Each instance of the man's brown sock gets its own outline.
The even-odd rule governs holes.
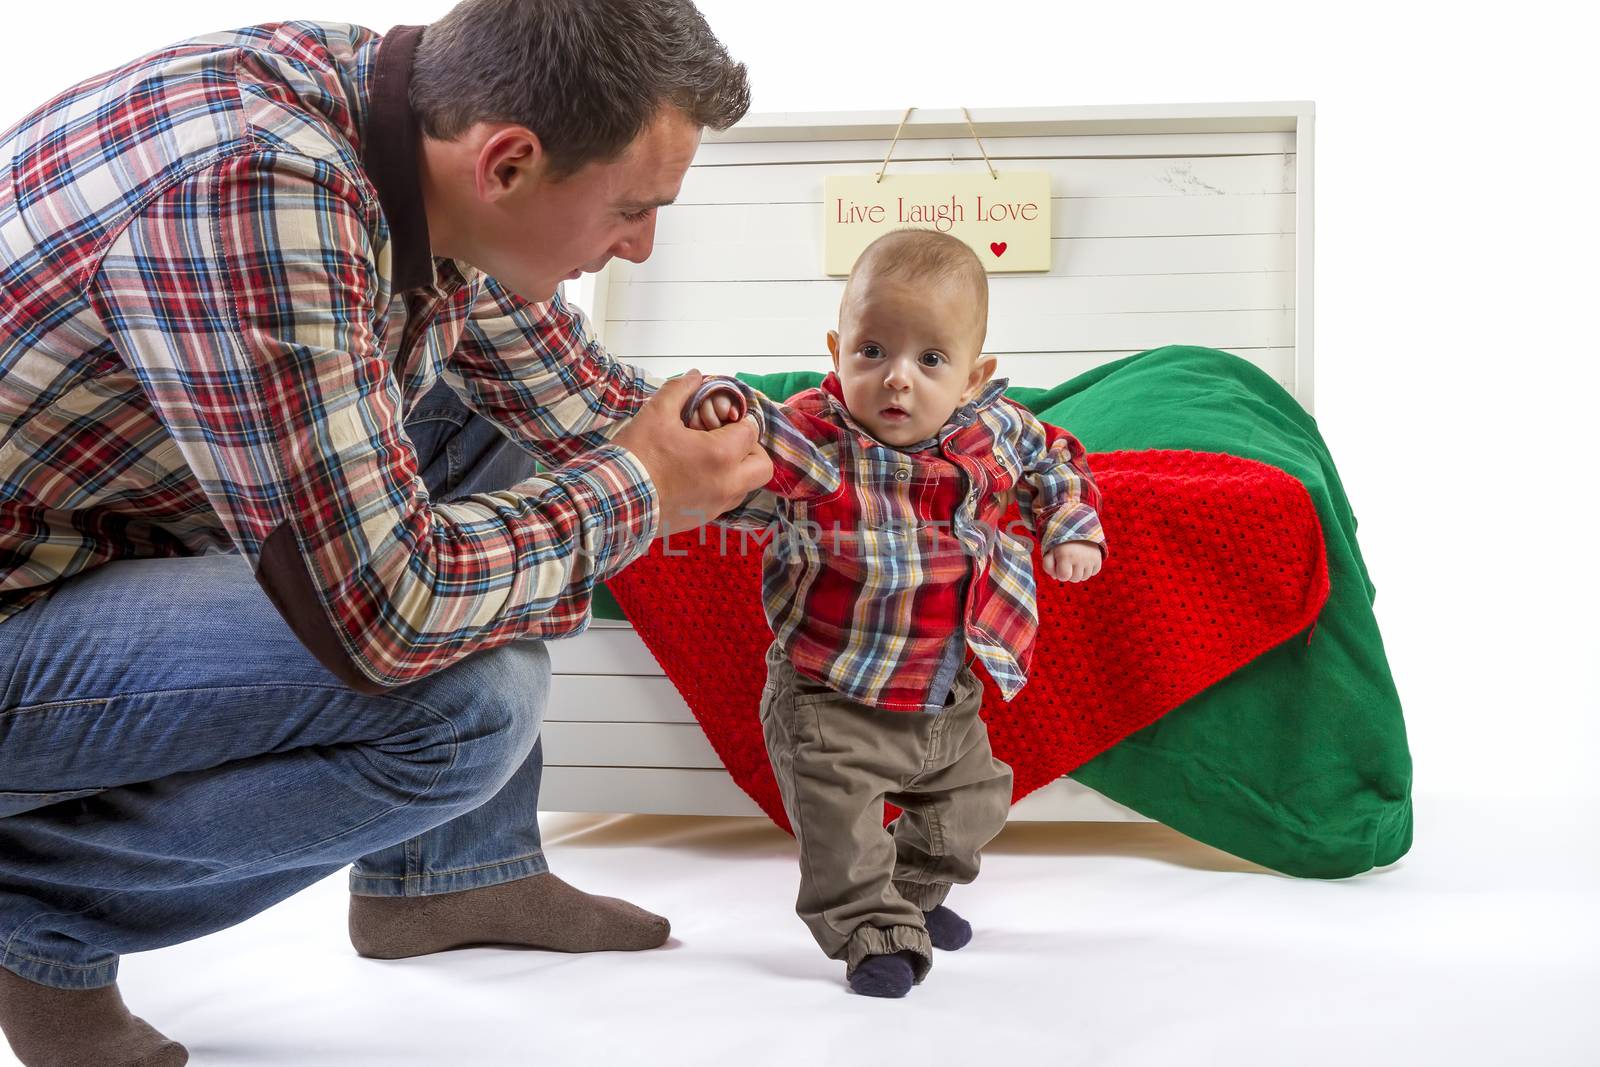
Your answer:
[[[475,889],[418,897],[351,896],[349,923],[351,942],[361,956],[391,960],[473,945],[500,944],[570,952],[651,949],[665,943],[671,930],[667,920],[619,899],[585,894],[548,873]]]
[[[188,1062],[188,1051],[128,1011],[115,984],[93,989],[62,989],[40,985],[0,967],[0,1024],[18,1060],[26,1067],[181,1067]]]

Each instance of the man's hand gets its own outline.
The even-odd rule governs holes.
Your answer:
[[[1060,581],[1079,582],[1094,576],[1102,567],[1102,552],[1094,543],[1079,541],[1060,544],[1042,552],[1044,568],[1050,576]]]
[[[629,450],[645,465],[660,497],[663,535],[699,527],[742,502],[749,493],[765,485],[773,475],[771,460],[759,443],[759,434],[752,420],[745,419],[704,432],[684,426],[682,410],[703,377],[697,370],[667,382],[613,439],[613,443]]]

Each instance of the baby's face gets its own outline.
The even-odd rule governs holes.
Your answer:
[[[860,425],[884,444],[902,448],[931,437],[961,405],[973,399],[994,371],[994,359],[980,356],[984,328],[969,290],[954,280],[908,282],[897,278],[871,277],[854,279],[841,308],[839,328],[827,337],[848,410]]]

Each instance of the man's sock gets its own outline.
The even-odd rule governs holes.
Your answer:
[[[941,950],[952,951],[962,948],[972,939],[972,929],[970,923],[946,906],[941,904],[925,914],[925,924],[931,941],[934,947]]]
[[[188,1062],[188,1051],[128,1011],[115,984],[95,989],[62,989],[40,985],[0,967],[0,1025],[18,1060],[26,1067],[181,1067]]]
[[[892,954],[870,955],[864,958],[848,979],[850,988],[859,995],[888,998],[903,998],[914,985],[914,955],[906,950]]]
[[[499,944],[569,952],[651,949],[662,945],[670,935],[669,921],[621,900],[584,893],[547,873],[480,888],[419,897],[352,896],[349,917],[350,938],[360,956],[392,960],[472,945]]]

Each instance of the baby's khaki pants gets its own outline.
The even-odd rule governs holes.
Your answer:
[[[865,957],[908,950],[919,958],[914,977],[920,982],[933,956],[923,914],[943,902],[953,883],[970,883],[978,873],[980,852],[1003,828],[1011,802],[1012,770],[992,755],[985,725],[978,714],[983,686],[969,668],[961,669],[946,707],[938,713],[886,711],[856,702],[797,673],[776,643],[767,652],[768,681],[762,697],[761,717],[769,756],[800,851],[801,880],[796,910],[824,951],[854,971]],[[882,823],[885,798],[904,810],[887,830]]]

